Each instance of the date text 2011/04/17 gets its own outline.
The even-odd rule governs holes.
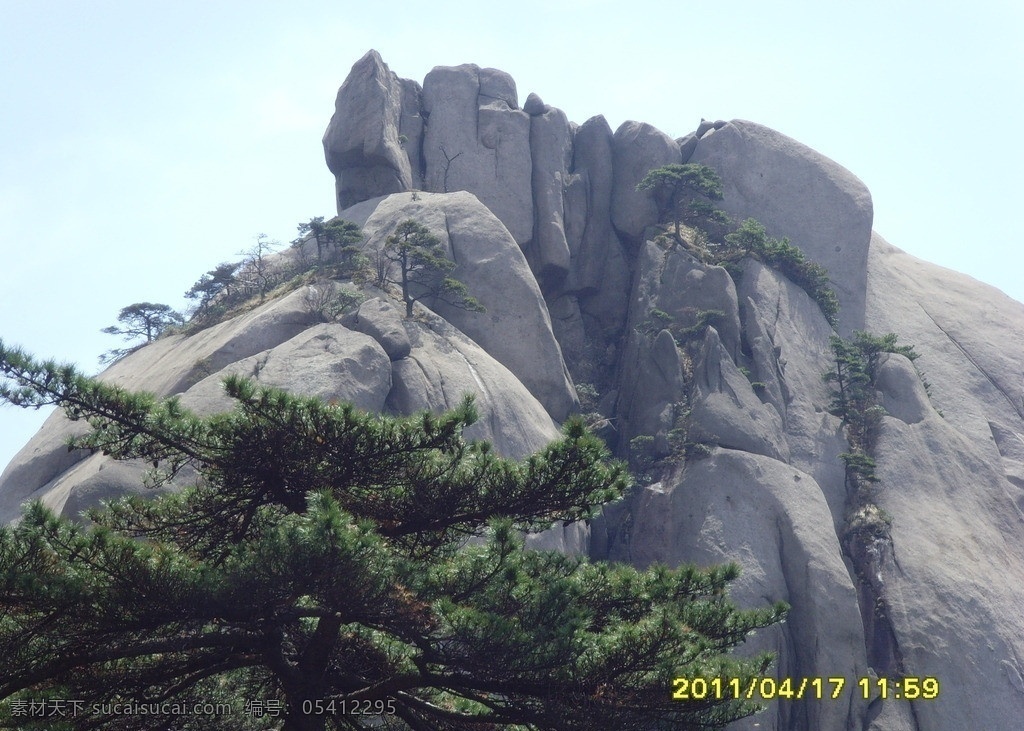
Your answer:
[[[937,678],[908,676],[901,678],[865,677],[849,682],[843,677],[819,677],[789,678],[755,677],[747,679],[714,677],[674,678],[672,694],[673,699],[683,701],[691,700],[728,699],[765,700],[838,699],[847,687],[859,693],[864,700],[871,700],[877,697],[912,700],[931,700],[939,697],[940,683]]]

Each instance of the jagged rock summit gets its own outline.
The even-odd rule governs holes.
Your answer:
[[[421,83],[397,77],[373,50],[352,67],[323,140],[327,164],[336,177],[338,214],[363,226],[370,255],[404,218],[416,218],[440,239],[460,278],[488,309],[473,313],[428,300],[410,320],[389,292],[344,281],[329,286],[361,291],[363,301],[341,318],[313,317],[302,288],[197,333],[164,337],[113,365],[102,378],[165,395],[182,394],[184,403],[205,414],[226,406],[216,384],[226,373],[246,373],[265,383],[396,413],[452,407],[466,391],[476,395],[483,415],[472,436],[493,440],[499,451],[520,457],[545,444],[569,412],[584,410],[619,457],[629,458],[638,476],[638,489],[589,526],[569,526],[535,538],[533,544],[645,565],[737,561],[744,567],[732,596],[749,607],[784,599],[793,607],[787,622],[751,638],[750,649],[774,651],[779,679],[845,678],[839,697],[782,699],[732,729],[919,731],[1020,728],[1024,707],[1024,306],[981,283],[906,255],[873,233],[871,194],[850,171],[781,133],[744,120],[704,122],[679,139],[632,120],[613,131],[601,116],[576,124],[533,92],[519,108],[519,92],[508,73],[471,65],[435,68]],[[767,261],[747,257],[719,264],[669,237],[656,200],[635,187],[652,167],[693,162],[709,166],[723,178],[722,209],[737,222],[752,217],[828,270],[841,307],[835,331],[814,297]],[[141,467],[65,451],[61,439],[72,426],[56,414],[0,477],[0,520],[12,520],[24,500],[37,497],[68,514],[109,495],[139,490]],[[830,338],[860,330],[895,334],[921,356],[882,355],[873,386],[877,406],[876,483],[860,484],[843,465],[852,447],[822,375],[836,366]],[[939,680],[935,699],[892,692],[900,678]],[[877,678],[889,679],[890,696],[879,698]]]

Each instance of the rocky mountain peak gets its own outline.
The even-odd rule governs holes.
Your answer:
[[[362,251],[372,258],[403,221],[415,220],[436,236],[457,277],[486,309],[480,313],[424,298],[410,319],[389,289],[343,279],[314,286],[347,293],[358,302],[339,317],[309,308],[311,283],[198,332],[161,338],[114,364],[102,378],[169,396],[204,414],[226,407],[218,383],[228,373],[244,373],[263,383],[394,413],[452,408],[465,392],[475,394],[482,415],[471,436],[491,440],[501,453],[522,457],[543,445],[570,414],[580,411],[638,478],[635,491],[589,525],[561,526],[531,539],[533,545],[646,565],[736,561],[744,568],[731,593],[745,607],[783,600],[793,606],[787,622],[750,639],[749,650],[775,652],[777,679],[845,678],[839,698],[782,698],[730,729],[920,731],[1018,728],[1024,709],[1024,306],[973,280],[906,255],[872,231],[872,196],[852,172],[784,134],[747,120],[702,121],[677,139],[643,122],[627,121],[614,131],[600,115],[578,124],[531,92],[522,105],[510,74],[470,64],[433,69],[421,83],[398,77],[374,50],[354,64],[341,87],[324,139],[325,161],[336,178],[338,215],[363,229]],[[65,450],[62,439],[72,425],[57,414],[0,477],[0,520],[12,520],[24,500],[37,497],[70,515],[108,495],[140,491],[142,467]],[[687,164],[712,170],[721,180],[718,222],[706,229],[687,224],[675,235],[663,201],[639,184],[652,169]],[[939,680],[938,698],[891,693],[900,678]],[[836,386],[856,369],[857,399]],[[733,230],[750,218],[747,243],[737,244]],[[878,677],[891,680],[889,697],[879,698]],[[310,239],[286,256],[309,256]],[[834,290],[838,319],[824,305]]]

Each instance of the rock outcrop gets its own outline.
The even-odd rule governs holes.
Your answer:
[[[457,67],[436,67],[423,79],[422,114],[427,120],[422,149],[425,166],[424,182],[426,190],[437,192],[472,191],[502,222],[518,243],[524,244],[532,238],[534,226],[530,140],[531,117],[518,107],[515,82],[505,72],[463,64]]]
[[[421,125],[415,124],[418,114],[409,110],[416,101],[416,90],[408,87],[385,65],[376,51],[370,51],[354,65],[348,78],[338,92],[335,114],[323,138],[323,143],[328,166],[337,178],[336,193],[339,207],[343,208],[366,198],[407,190],[414,184],[413,162],[403,149],[410,140],[418,141]]]
[[[459,192],[446,195],[419,193],[393,195],[377,202],[343,212],[343,216],[362,225],[366,238],[363,247],[372,255],[401,222],[412,218],[430,229],[442,242],[449,256],[458,265],[452,274],[463,282],[471,283],[470,292],[487,310],[482,313],[468,311],[439,300],[428,302],[429,306],[474,340],[510,370],[545,406],[556,421],[564,421],[576,403],[575,392],[552,329],[549,313],[538,285],[520,249],[500,221],[471,193]]]
[[[642,473],[638,487],[590,525],[564,526],[530,539],[531,545],[644,565],[737,561],[744,569],[731,594],[744,607],[782,599],[793,606],[787,622],[751,637],[746,651],[774,651],[777,678],[846,678],[840,698],[777,700],[763,713],[729,727],[738,730],[960,731],[968,728],[1017,729],[1024,710],[1024,306],[973,280],[910,257],[873,234],[871,194],[851,172],[787,136],[745,120],[705,122],[676,140],[645,123],[626,122],[614,134],[602,116],[577,126],[534,93],[519,107],[515,83],[506,73],[470,65],[434,68],[421,85],[398,77],[371,51],[351,69],[324,141],[328,165],[337,178],[339,213],[364,227],[364,249],[371,257],[400,222],[413,217],[440,238],[459,278],[487,309],[478,314],[426,299],[409,319],[391,294],[366,284],[334,283],[366,298],[343,317],[325,323],[311,316],[299,290],[194,335],[162,338],[111,367],[102,378],[162,395],[181,394],[183,403],[205,413],[231,406],[217,385],[226,373],[245,373],[266,384],[395,413],[446,409],[472,392],[482,415],[468,436],[491,440],[504,455],[526,456],[557,435],[557,424],[580,407],[590,412],[613,451]],[[894,353],[881,359],[874,387],[883,412],[875,451],[877,483],[865,486],[847,474],[841,455],[852,451],[823,375],[834,366],[833,330],[816,301],[779,271],[749,256],[716,267],[695,247],[660,236],[658,206],[635,186],[650,168],[677,161],[709,165],[724,179],[723,209],[738,222],[750,216],[827,268],[841,304],[838,334],[894,332],[921,356],[914,362]],[[55,415],[0,476],[0,521],[12,520],[24,500],[37,497],[71,515],[105,497],[141,490],[142,467],[66,451],[62,440],[75,426]],[[938,678],[942,691],[934,701],[864,695],[859,679]]]
[[[303,304],[306,293],[302,289],[190,336],[176,335],[161,339],[127,356],[102,374],[103,380],[162,396],[179,395],[183,406],[203,415],[229,410],[232,405],[220,386],[228,374],[246,375],[260,384],[329,400],[349,401],[366,410],[406,414],[425,409],[442,410],[455,407],[466,393],[474,395],[480,418],[467,432],[466,437],[491,441],[500,453],[520,458],[533,453],[558,436],[558,428],[544,407],[510,370],[447,321],[425,310],[413,321],[402,319],[393,306],[376,297],[366,300],[342,322],[321,323]],[[53,508],[73,516],[100,499],[122,494],[143,492],[144,465],[122,464],[81,450],[68,452],[65,439],[79,427],[58,413],[51,416],[30,443],[18,453],[0,477],[0,522],[15,520],[24,501],[40,498]],[[524,318],[538,331],[531,340],[543,351],[546,311],[539,296],[534,296],[533,310],[514,311],[514,318]],[[561,408],[567,411],[575,397],[560,357],[548,363],[562,379]],[[506,279],[514,267],[496,253],[490,263]],[[468,193],[454,201],[455,206],[468,202],[493,219]],[[485,281],[488,262],[477,260],[475,272]],[[554,354],[559,353],[548,323],[545,331]],[[504,247],[523,260],[517,246],[507,239]],[[579,540],[562,538],[562,543],[580,550]]]
[[[772,236],[788,238],[812,260],[828,268],[841,305],[840,328],[844,335],[863,327],[869,243],[872,229],[873,207],[870,193],[861,181],[840,165],[798,142],[764,126],[741,119],[714,126],[700,139],[689,161],[711,166],[723,178],[724,198],[720,206],[739,220],[752,217],[764,224]]]

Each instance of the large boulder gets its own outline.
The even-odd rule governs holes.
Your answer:
[[[739,306],[735,283],[725,268],[700,262],[684,249],[677,247],[668,250],[649,240],[643,246],[637,261],[637,274],[633,291],[630,324],[632,328],[642,327],[656,309],[671,317],[671,327],[678,332],[698,327],[704,318],[717,329],[731,357],[735,359],[740,351],[740,335]]]
[[[539,450],[560,434],[541,404],[510,371],[457,329],[438,316],[424,311],[422,320],[409,328],[412,346],[409,356],[391,364],[393,385],[386,404],[388,412],[407,414],[422,410],[441,411],[456,407],[465,395],[473,395],[480,419],[465,432],[468,439],[481,439],[491,442],[500,454],[520,459]]]
[[[639,243],[645,228],[658,222],[659,211],[653,196],[646,192],[637,191],[636,186],[650,170],[669,164],[681,163],[681,153],[678,143],[649,124],[626,120],[615,132],[612,145],[614,175],[612,193],[612,220],[617,230],[630,241]]]
[[[620,433],[623,439],[620,449],[625,455],[624,448],[633,437],[642,435],[656,438],[655,450],[660,458],[668,455],[667,441],[668,435],[685,404],[685,383],[681,356],[671,332],[662,330],[651,337],[637,334],[630,338],[623,354],[621,386],[616,407]]]
[[[932,386],[931,400],[952,426],[981,446],[987,444],[994,462],[1000,460],[989,423],[996,422],[1015,433],[1024,433],[1024,386],[1020,365],[1024,360],[1024,305],[1000,292],[969,277],[915,258],[891,245],[876,233],[872,239],[869,263],[866,324],[873,333],[896,332],[901,343],[912,344],[921,357],[916,363]]]
[[[838,419],[826,411],[830,398],[828,385],[823,381],[823,374],[835,366],[829,341],[834,332],[816,303],[800,288],[772,269],[756,261],[748,260],[743,263],[743,272],[737,287],[746,350],[750,353],[749,366],[753,382],[763,384],[757,394],[778,413],[786,436],[790,464],[814,476],[830,506],[838,529],[844,521],[847,496],[845,473],[839,454],[849,450]]]
[[[414,89],[404,85],[383,61],[376,51],[371,50],[356,63],[338,92],[334,114],[323,138],[324,151],[328,167],[336,177],[336,192],[339,211],[361,200],[409,189],[413,186],[413,169],[401,138],[403,122],[403,99],[408,104],[417,103]],[[404,118],[406,128],[411,128],[412,111],[406,107]]]
[[[867,258],[873,215],[872,197],[864,184],[846,169],[812,149],[774,130],[749,121],[734,120],[701,137],[690,161],[712,167],[722,177],[724,197],[719,206],[740,221],[751,216],[764,224],[771,236],[788,238],[811,260],[827,267],[840,302],[840,324],[844,334],[862,327],[864,320],[864,296],[867,278]]]
[[[440,238],[450,257],[458,265],[452,275],[467,285],[470,294],[478,299],[487,310],[483,313],[468,311],[439,300],[423,302],[471,338],[515,375],[545,407],[556,421],[563,421],[576,404],[575,391],[552,330],[550,318],[543,296],[522,252],[501,222],[473,194],[459,192],[450,194],[398,194],[345,212],[344,217],[362,224],[367,238],[364,245],[370,253],[380,247],[401,222],[413,218]]]
[[[400,360],[408,356],[411,349],[411,343],[402,312],[385,298],[373,297],[359,305],[355,310],[344,317],[342,321],[346,327],[370,335],[381,345],[392,361]]]
[[[260,385],[316,397],[328,402],[349,402],[366,411],[380,412],[391,389],[391,360],[379,343],[371,336],[348,329],[337,323],[325,323],[310,327],[284,343],[264,352],[235,362],[202,380],[183,394],[182,405],[198,414],[206,415],[232,410],[233,402],[222,390],[223,379],[230,375],[241,375],[252,379]]]
[[[881,611],[892,632],[888,646],[876,647],[872,665],[891,668],[888,674],[939,678],[942,691],[937,699],[913,705],[918,729],[1015,728],[1024,716],[1024,518],[1014,497],[1021,493],[1007,481],[998,460],[992,460],[990,445],[980,445],[962,435],[932,408],[926,408],[927,396],[910,363],[891,363],[882,386],[901,388],[884,392],[885,400],[899,414],[884,419],[877,452],[879,485],[874,499],[891,521],[888,538],[868,556],[875,559],[867,563],[882,600]]]
[[[279,345],[310,326],[314,319],[306,306],[304,293],[300,290],[279,299],[272,300],[250,311],[189,336],[178,334],[161,338],[119,360],[99,376],[100,380],[162,396],[180,394],[201,380],[230,364]],[[51,415],[32,439],[15,456],[0,476],[0,524],[20,515],[20,505],[88,456],[85,450],[68,451],[66,440],[87,428],[83,424],[70,422],[61,412]]]
[[[875,333],[895,332],[921,356],[913,364],[892,356],[880,369],[881,401],[889,413],[878,441],[878,504],[891,517],[890,550],[873,568],[884,591],[893,638],[908,675],[938,677],[943,684],[939,699],[915,705],[917,728],[1015,728],[1024,714],[1024,509],[1024,400],[1020,363],[1024,362],[1024,306],[991,287],[906,254],[874,235],[871,243],[866,314],[867,326]],[[915,367],[931,385],[927,393]]]
[[[751,453],[765,455],[787,463],[790,458],[780,416],[773,406],[761,402],[747,377],[738,369],[714,328],[709,327],[706,331],[695,361],[691,394],[691,426],[688,437],[695,442],[718,445]]]
[[[454,67],[435,67],[423,80],[422,111],[427,120],[423,144],[423,158],[426,163],[424,186],[426,190],[437,192],[471,191],[497,216],[520,245],[526,244],[533,236],[534,222],[530,141],[530,116],[518,107],[515,83],[509,75],[503,72],[470,64]]]
[[[54,412],[46,420],[43,425],[26,445],[20,449],[0,475],[0,525],[8,523],[20,516],[22,504],[45,494],[65,472],[72,469],[90,455],[86,450],[68,450],[67,439],[85,433],[89,427],[79,422],[71,422],[60,412]]]

